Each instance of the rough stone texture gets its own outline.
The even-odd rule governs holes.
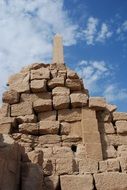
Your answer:
[[[4,103],[13,104],[20,102],[19,101],[19,93],[13,90],[9,91],[7,91],[3,93],[3,95],[2,99]]]
[[[88,190],[92,189],[101,190],[122,190],[127,189],[127,123],[127,113],[116,112],[116,106],[107,103],[103,97],[89,97],[89,93],[83,84],[83,80],[78,77],[77,73],[67,68],[65,64],[61,63],[61,49],[56,49],[57,63],[48,64],[40,63],[35,63],[22,69],[20,73],[13,75],[9,80],[9,90],[3,94],[3,103],[0,109],[0,190],[7,190],[31,189],[44,190]],[[57,47],[57,42],[55,42]]]
[[[71,109],[73,110],[69,109],[59,110],[58,113],[58,120],[61,121],[73,122],[74,121],[80,121],[81,119],[81,110],[77,108],[78,109]]]
[[[10,89],[16,91],[20,93],[23,92],[28,92],[30,91],[29,80],[29,73],[18,73],[20,74],[16,74],[10,77],[8,82]]]
[[[61,186],[61,190],[80,190],[78,189],[83,190],[93,190],[93,179],[91,175],[77,175],[79,176],[73,175],[64,175],[66,176],[61,176],[60,178]]]
[[[45,134],[43,135],[48,134],[58,134],[59,130],[60,123],[58,122],[60,121],[40,121],[39,126],[39,134],[41,135]]]
[[[127,174],[115,172],[110,172],[112,173],[106,173],[94,174],[95,183],[96,187],[97,190],[126,190],[127,188]]]
[[[81,89],[81,83],[79,79],[66,79],[66,85],[65,83],[66,87],[70,88],[71,91],[80,91]]]
[[[80,159],[79,162],[79,172],[80,174],[91,173],[97,173],[98,169],[98,162],[93,159],[89,159],[85,158],[87,159]]]
[[[30,102],[22,102],[22,103],[11,105],[11,115],[12,117],[17,116],[25,115],[29,115],[33,114],[32,105]]]
[[[48,68],[40,68],[36,70],[31,70],[31,80],[33,80],[38,79],[36,80],[43,79],[50,79],[50,72]]]
[[[52,90],[52,95],[55,96],[57,95],[58,96],[70,95],[70,89],[65,87],[57,87]]]
[[[88,96],[86,94],[80,93],[72,93],[70,96],[71,100],[71,104],[73,108],[86,106],[88,101]]]
[[[122,134],[124,134],[125,133],[126,135],[127,131],[127,121],[117,121],[116,124],[117,133]]]
[[[94,108],[98,110],[101,110],[102,108],[102,110],[106,108],[106,100],[104,98],[100,97],[90,97],[89,100],[89,106],[90,108]]]
[[[48,121],[46,120],[55,121],[56,119],[56,111],[54,110],[52,111],[46,111],[38,114],[38,119],[39,121],[43,121],[45,120]]]
[[[44,98],[44,100],[42,96],[42,99],[40,98],[36,100],[33,104],[33,107],[34,109],[37,113],[45,111],[51,111],[52,109],[52,101],[48,93],[45,93]]]
[[[45,92],[46,90],[46,80],[32,80],[30,85],[31,87],[31,91],[36,93],[37,92]]]
[[[123,120],[127,120],[127,113],[121,112],[114,112],[113,115],[113,119],[114,121]]]
[[[70,99],[68,95],[63,95],[65,96],[54,96],[53,99],[53,105],[54,109],[58,110],[63,109],[69,108],[70,103]]]

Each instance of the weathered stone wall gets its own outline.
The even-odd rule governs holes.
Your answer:
[[[105,99],[100,97],[89,97],[88,90],[84,88],[82,81],[75,72],[67,68],[65,64],[34,64],[25,68],[19,73],[11,76],[8,82],[9,89],[3,95],[3,104],[0,110],[0,132],[2,136],[6,135],[14,141],[12,146],[18,146],[18,150],[17,152],[19,156],[15,158],[15,164],[18,163],[18,167],[11,173],[12,180],[16,185],[11,188],[2,186],[3,176],[2,178],[0,170],[0,190],[18,190],[44,190],[79,190],[77,189],[86,190],[122,190],[127,189],[127,135],[127,114],[123,113],[115,112],[116,106],[106,103]],[[13,159],[8,155],[7,163],[14,163]],[[3,155],[3,147],[0,146],[0,161]],[[11,179],[9,176],[11,169],[6,169],[7,174],[7,180]],[[15,173],[19,174],[17,179],[15,179]]]

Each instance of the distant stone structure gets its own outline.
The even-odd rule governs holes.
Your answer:
[[[75,72],[66,67],[64,63],[62,40],[60,36],[57,35],[54,40],[54,54],[52,64],[36,63],[22,69],[21,72],[10,77],[8,82],[9,88],[3,95],[3,104],[0,110],[0,190],[127,190],[127,113],[116,112],[116,106],[106,103],[105,99],[101,97],[89,97],[89,91],[83,86],[83,82]]]

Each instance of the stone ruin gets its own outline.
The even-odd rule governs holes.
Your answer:
[[[127,113],[116,112],[116,106],[106,103],[105,99],[101,97],[89,97],[89,92],[83,85],[82,81],[76,73],[68,68],[64,65],[63,49],[61,37],[57,35],[54,40],[53,64],[36,63],[22,69],[21,72],[10,77],[8,83],[9,89],[3,95],[3,103],[0,112],[0,190],[127,190]]]

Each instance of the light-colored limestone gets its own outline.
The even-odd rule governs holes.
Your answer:
[[[60,143],[61,139],[59,135],[43,135],[45,136],[40,136],[39,139],[39,144],[43,145],[46,144],[55,144]]]
[[[2,99],[4,103],[13,104],[20,102],[19,101],[19,93],[13,90],[9,90],[11,91],[7,91],[3,93],[3,95]]]
[[[127,132],[127,121],[116,121],[115,126],[116,124],[117,133],[120,134],[126,134]]]
[[[39,124],[39,134],[41,135],[45,134],[43,135],[48,134],[58,134],[59,130],[60,123],[58,122],[60,121],[40,121]]]
[[[40,113],[38,113],[38,120],[41,121],[46,121],[44,120],[48,121],[47,120],[51,121],[55,121],[56,119],[56,111],[54,110],[52,111],[47,111]]]
[[[94,108],[98,110],[104,110],[106,107],[106,102],[105,98],[99,97],[90,97],[89,100],[89,106],[90,108]]]
[[[74,173],[76,168],[75,163],[75,161],[71,158],[57,158],[56,161],[56,174],[58,175],[69,174],[69,175]]]
[[[11,105],[11,115],[12,117],[16,116],[20,116],[29,115],[33,114],[32,103],[28,102],[21,102],[23,103],[15,104]]]
[[[9,78],[9,82],[8,82],[10,90],[13,90],[19,92],[19,93],[24,92],[28,92],[30,91],[29,80],[29,73],[25,72],[27,73],[22,73],[16,74],[12,76]]]
[[[94,174],[95,184],[97,190],[126,190],[127,188],[127,174],[115,172],[110,172],[106,173]]]
[[[88,96],[87,95],[80,92],[76,92],[78,93],[74,93],[70,94],[71,104],[73,108],[79,107],[83,107],[87,105],[88,101]]]
[[[7,117],[11,116],[10,115],[10,105],[6,103],[3,103],[0,109],[0,118]]]
[[[127,120],[127,113],[123,112],[114,112],[113,115],[113,119],[114,121],[121,120]]]
[[[61,121],[73,122],[74,121],[80,121],[81,119],[81,109],[77,109],[79,108],[75,109],[69,109],[59,110],[58,113],[58,120]]]
[[[80,79],[66,79],[66,81],[65,86],[69,88],[70,88],[71,91],[80,91],[82,86],[81,87],[81,83]]]
[[[92,173],[97,173],[98,171],[98,162],[97,161],[92,159],[84,158],[85,159],[81,159],[77,162],[79,162],[79,174]]]
[[[56,34],[54,38],[53,47],[53,58],[52,62],[55,63],[60,64],[64,63],[63,47],[62,41],[62,37],[60,35]]]
[[[54,96],[53,99],[53,106],[55,110],[65,109],[69,108],[70,103],[70,99],[68,95],[64,95],[60,96]]]
[[[39,131],[39,129],[37,124],[35,123],[22,123],[24,124],[20,124],[19,127],[19,132],[25,134],[29,134],[38,135],[39,133],[38,129]]]
[[[55,96],[57,95],[58,96],[70,95],[70,89],[65,87],[55,87],[52,91],[52,95]]]
[[[64,176],[60,176],[61,190],[72,190],[70,189],[77,190],[93,190],[94,188],[93,184],[93,180],[92,175],[62,175]]]
[[[42,80],[32,80],[30,84],[31,91],[36,93],[39,92],[45,92],[46,90],[46,80],[44,79]]]
[[[52,89],[56,87],[63,87],[64,85],[64,77],[56,77],[48,81],[48,86],[51,90]]]
[[[31,71],[31,80],[33,80],[38,79],[36,80],[43,79],[50,79],[50,72],[48,68],[38,68],[40,69],[32,70]]]
[[[93,141],[91,143],[87,143],[85,144],[86,156],[88,158],[99,161],[103,160],[103,159],[102,156],[103,158],[102,151],[102,147],[101,143],[92,143]]]

